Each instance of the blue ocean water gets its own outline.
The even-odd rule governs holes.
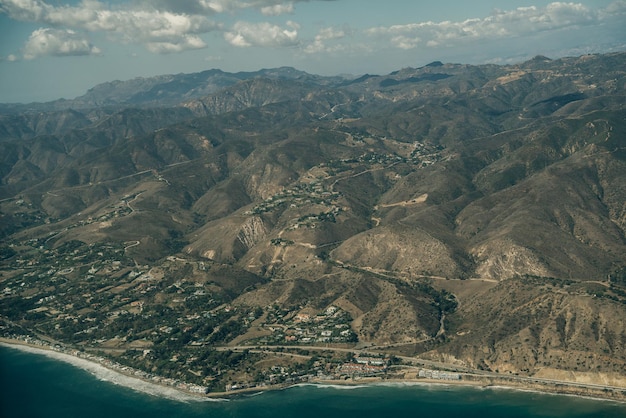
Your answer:
[[[185,402],[170,400],[144,394],[98,379],[90,374],[69,364],[42,356],[0,346],[0,418],[41,417],[57,418],[142,417],[212,417],[273,417],[323,418],[416,417],[436,418],[459,417],[467,418],[516,417],[626,417],[626,404],[562,396],[499,389],[441,386],[371,386],[351,388],[315,385],[302,386],[241,397],[227,401],[199,401]]]

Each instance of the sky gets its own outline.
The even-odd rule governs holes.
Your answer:
[[[161,0],[0,0],[0,103],[44,101],[77,97],[99,83],[165,74],[190,73],[216,68],[232,72],[289,66],[315,74],[326,75],[351,74],[384,74],[406,67],[418,67],[434,61],[474,64],[492,63],[503,64],[520,62],[539,54],[553,58],[626,50],[626,0],[584,0],[577,2],[560,2],[533,0]]]

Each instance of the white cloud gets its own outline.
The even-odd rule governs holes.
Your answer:
[[[403,49],[410,49],[415,48],[418,44],[422,42],[421,38],[417,37],[410,37],[401,35],[391,38],[391,43],[398,48]],[[430,40],[430,46],[436,46],[436,43],[432,43]]]
[[[234,24],[232,28],[224,33],[225,40],[234,46],[243,47],[257,46],[268,47],[276,47],[293,46],[298,44],[298,32],[299,26],[297,23],[289,21],[286,28],[271,24],[267,22],[255,23],[240,21]]]
[[[53,3],[49,0],[0,0],[0,12],[4,12],[12,19],[43,24],[61,29],[106,33],[111,40],[129,43],[141,43],[151,52],[160,53],[182,52],[186,50],[205,48],[208,44],[199,36],[214,31],[223,30],[222,25],[208,18],[207,16],[240,10],[253,8],[265,15],[278,15],[294,12],[294,3],[308,0],[139,0],[116,6],[96,0],[84,0],[74,5]],[[283,27],[268,23],[252,23],[238,22],[229,30],[224,33],[224,38],[234,46],[289,46],[297,44],[298,26],[290,21]]]
[[[4,57],[0,56],[0,62],[5,62],[3,61],[11,62],[15,62],[20,60],[20,59],[17,55],[13,54],[9,54],[8,56]]]
[[[626,0],[619,0],[614,2],[609,5],[604,9],[599,11],[599,13],[604,19],[608,16],[612,16],[616,14],[622,14],[626,13]]]
[[[316,40],[323,40],[338,39],[342,38],[346,36],[346,32],[345,31],[341,29],[329,28],[325,28],[321,29],[316,37]]]
[[[181,14],[153,9],[113,9],[103,3],[93,0],[84,0],[76,6],[53,6],[41,0],[0,0],[0,9],[12,18],[18,20],[42,23],[57,27],[107,33],[125,42],[138,42],[145,45],[149,50],[160,53],[181,51],[202,48],[207,45],[197,36],[219,28],[219,25],[209,20],[205,16]]]
[[[181,52],[186,50],[206,48],[205,42],[197,36],[187,35],[177,40],[177,42],[159,41],[146,42],[146,48],[152,52],[162,54]]]
[[[277,4],[269,6],[262,7],[260,10],[263,15],[271,16],[275,16],[285,14],[292,14],[294,11],[294,7],[293,3],[289,2],[284,4]]]
[[[246,17],[253,14],[271,16],[295,13],[297,5],[307,2],[337,1],[333,0],[94,0],[65,1],[54,0],[0,0],[0,12],[15,20],[33,22],[60,30],[72,30],[77,33],[103,33],[109,41],[141,44],[149,51],[160,54],[177,52],[208,47],[207,33],[219,31],[230,45],[242,47],[281,47],[301,46],[300,51],[308,55],[327,53],[336,55],[351,52],[356,55],[375,50],[386,52],[391,46],[401,50],[465,45],[473,41],[511,39],[531,35],[537,38],[543,33],[552,33],[585,26],[593,29],[605,23],[618,21],[626,16],[626,0],[618,0],[603,9],[588,7],[580,2],[555,2],[543,7],[522,7],[512,10],[497,10],[487,17],[459,21],[425,22],[351,30],[346,26],[342,28],[323,28],[313,38],[301,39],[305,31],[293,22],[282,24],[248,21],[240,21],[229,27],[217,22],[224,16],[228,22],[238,11],[247,10]]]
[[[346,36],[346,30],[338,29],[329,27],[327,28],[322,28],[315,37],[314,41],[309,44],[304,48],[304,52],[310,54],[318,53],[323,52],[330,52],[336,50],[337,46],[335,45],[331,47],[328,46],[327,41],[330,41],[342,39]]]
[[[151,6],[161,10],[166,10],[179,13],[196,14],[212,14],[230,12],[246,9],[255,9],[259,10],[265,15],[291,14],[294,10],[294,3],[304,2],[308,2],[313,0],[142,0],[143,4]],[[336,1],[334,0],[317,0],[320,1]]]
[[[30,36],[24,47],[23,53],[24,59],[28,60],[43,56],[74,56],[99,54],[101,51],[80,35],[71,30],[63,30],[47,28],[42,28],[33,32]]]
[[[372,37],[381,39],[400,49],[411,49],[421,45],[433,47],[444,45],[456,44],[460,41],[467,40],[494,39],[522,36],[541,32],[568,29],[574,29],[578,27],[598,24],[610,15],[601,11],[593,11],[580,3],[562,2],[555,2],[541,8],[535,6],[523,7],[507,11],[498,10],[488,17],[457,22],[446,21],[436,22],[432,21],[400,25],[374,27],[365,31]],[[615,13],[626,13],[626,1],[620,1],[610,5],[612,12],[611,17],[615,18]]]
[[[220,0],[142,0],[141,3],[146,8],[153,8],[159,10],[164,10],[177,13],[188,14],[211,14],[222,13],[234,10],[238,1]]]

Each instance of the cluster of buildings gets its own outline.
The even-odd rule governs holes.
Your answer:
[[[345,363],[340,365],[338,369],[338,373],[342,375],[361,375],[359,376],[368,375],[373,375],[377,374],[384,373],[386,369],[386,366],[380,366],[367,364],[353,363]]]
[[[340,365],[337,370],[337,373],[341,375],[347,375],[352,376],[357,375],[361,376],[370,375],[374,375],[384,373],[387,369],[389,360],[385,358],[376,357],[356,356],[353,362],[347,362]]]
[[[300,312],[294,315],[287,314],[286,317],[268,319],[267,327],[273,332],[272,336],[264,337],[257,342],[263,344],[304,343],[302,344],[319,343],[344,343],[356,341],[356,335],[349,325],[351,318],[348,313],[334,306],[330,306],[323,313],[315,314]]]
[[[425,378],[437,380],[461,380],[461,375],[458,373],[443,371],[424,369],[420,369],[418,373],[418,378]]]
[[[336,200],[339,198],[340,194],[336,192],[328,190],[320,180],[316,179],[308,183],[298,183],[292,188],[284,190],[277,194],[270,197],[263,202],[254,207],[252,210],[245,212],[246,215],[259,214],[272,211],[282,205],[287,204],[292,208],[298,207],[309,204],[317,204],[329,206],[334,209],[339,210],[336,206]]]

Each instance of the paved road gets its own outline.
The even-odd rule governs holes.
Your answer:
[[[555,386],[560,385],[584,389],[609,390],[626,391],[626,387],[615,386],[542,378],[503,374],[487,371],[474,369],[462,366],[433,361],[414,357],[400,356],[395,356],[407,364],[415,366],[420,366],[457,372],[476,377],[503,379],[513,382],[531,384],[543,384]],[[369,351],[366,349],[342,348],[319,346],[235,346],[231,347],[215,347],[219,351],[228,351],[226,350],[239,351],[248,350],[251,352],[271,352],[277,354],[291,354],[283,352],[281,350],[294,349],[298,349],[312,351],[329,351],[345,353],[351,353],[369,356],[378,356],[382,352]],[[293,354],[291,355],[306,358],[312,357]]]

